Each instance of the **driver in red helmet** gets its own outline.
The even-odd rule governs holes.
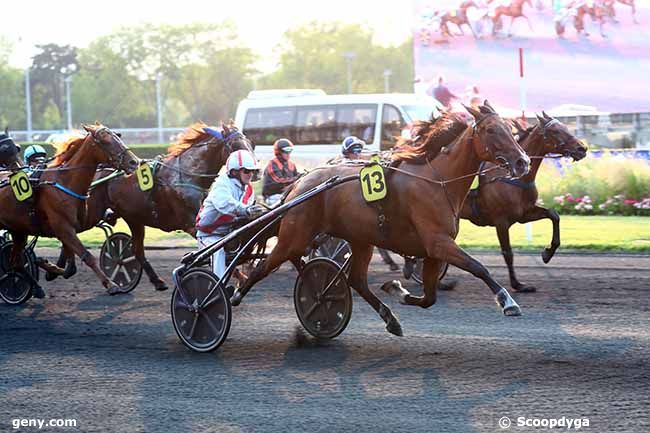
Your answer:
[[[298,172],[294,163],[289,159],[294,146],[290,139],[282,138],[276,140],[273,146],[275,156],[267,165],[263,174],[263,188],[262,193],[265,203],[270,206],[274,205],[281,199],[284,189],[298,178]]]

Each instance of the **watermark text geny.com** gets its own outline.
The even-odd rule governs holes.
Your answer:
[[[41,429],[45,427],[46,428],[58,427],[60,428],[73,427],[77,427],[77,423],[76,419],[12,419],[11,422],[13,429],[18,429],[22,427],[29,427]]]

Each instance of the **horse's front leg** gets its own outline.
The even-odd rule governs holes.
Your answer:
[[[146,273],[155,289],[159,291],[163,291],[168,289],[166,282],[159,277],[145,256],[144,248],[145,226],[140,224],[129,221],[127,221],[132,235],[132,243],[135,257],[141,265],[143,269]]]
[[[424,295],[420,297],[411,295],[407,290],[402,287],[400,282],[396,280],[386,283],[380,288],[388,293],[398,297],[400,303],[407,305],[415,305],[424,308],[428,308],[436,303],[437,295],[437,289],[439,282],[439,277],[444,263],[440,260],[429,258],[424,258],[423,273],[422,277],[423,281]]]
[[[497,303],[502,309],[504,315],[511,316],[517,316],[521,315],[521,309],[510,295],[507,290],[496,281],[482,264],[464,251],[449,237],[442,235],[438,235],[436,241],[427,243],[427,255],[448,263],[468,272],[484,281],[493,292]]]
[[[103,272],[99,266],[98,260],[88,251],[78,238],[74,227],[64,224],[59,224],[52,228],[56,236],[62,243],[64,247],[75,254],[80,257],[83,262],[94,271],[98,278],[106,289],[108,294],[113,295],[119,293],[121,289],[115,282],[111,281],[107,275]]]
[[[548,263],[554,255],[557,249],[560,245],[560,215],[553,209],[547,209],[536,205],[531,211],[527,212],[519,222],[523,223],[535,221],[547,218],[551,220],[553,225],[553,231],[551,243],[548,247],[546,247],[542,253],[542,258],[544,263]]]
[[[518,292],[535,292],[536,288],[532,286],[527,286],[519,282],[516,276],[513,260],[514,258],[510,242],[509,233],[510,224],[506,221],[500,221],[496,226],[497,233],[501,249],[502,254],[507,265],[508,269],[511,287]]]

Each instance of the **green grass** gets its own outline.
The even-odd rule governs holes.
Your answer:
[[[650,252],[650,217],[601,216],[561,216],[561,250],[581,250],[639,252]],[[511,244],[515,249],[537,251],[549,244],[552,236],[552,224],[549,219],[532,223],[532,239],[530,243],[526,240],[525,226],[518,224],[513,225],[510,231]],[[500,251],[495,229],[491,227],[478,227],[463,219],[457,240],[462,248]],[[191,237],[183,233],[168,233],[147,227],[146,245],[156,244],[194,246],[195,242]],[[94,229],[80,235],[82,242],[88,246],[96,247],[101,245],[105,238],[101,229]],[[58,241],[52,239],[41,239],[38,246],[58,246]],[[128,232],[128,227],[121,219],[114,230]]]
[[[586,250],[607,251],[650,252],[650,218],[646,217],[604,216],[580,216],[566,215],[561,217],[560,226],[561,245],[560,250]],[[550,220],[543,220],[532,223],[532,240],[527,242],[525,226],[520,224],[513,225],[510,230],[510,238],[513,248],[536,251],[550,244],[552,236],[552,224]],[[457,240],[463,248],[474,249],[493,249],[500,250],[495,228],[491,227],[477,227],[466,220],[461,221],[460,233]]]

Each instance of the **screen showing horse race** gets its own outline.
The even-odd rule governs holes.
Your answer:
[[[650,0],[414,0],[413,34],[414,38],[415,92],[438,93],[438,98],[445,105],[486,97],[500,106],[518,110],[522,100],[528,111],[560,109],[589,110],[608,112],[650,112]],[[524,92],[520,91],[520,47],[523,53]],[[448,91],[439,86],[439,78]]]

